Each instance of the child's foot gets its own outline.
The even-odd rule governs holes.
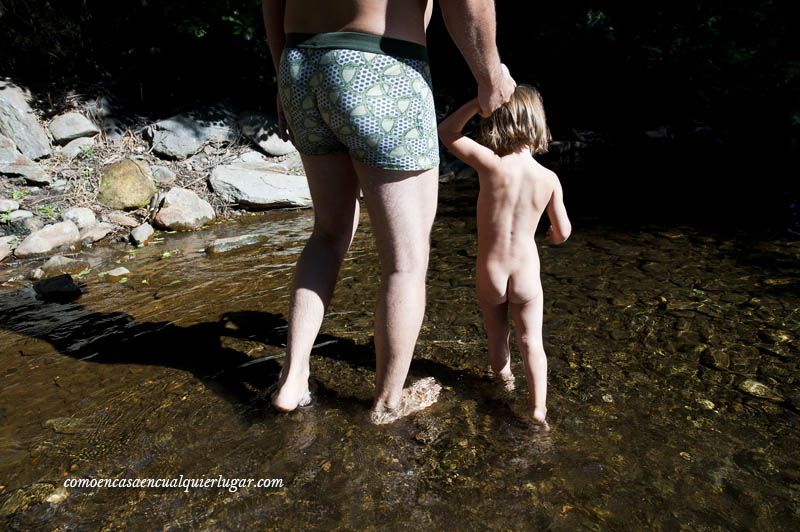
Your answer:
[[[488,373],[491,378],[500,385],[501,389],[506,392],[512,392],[516,389],[514,375],[508,367],[499,372],[496,372],[489,366]]]
[[[549,425],[546,420],[546,416],[547,408],[535,408],[532,414],[532,418],[535,423],[545,430],[549,430]]]
[[[308,378],[284,379],[281,377],[277,385],[277,391],[272,394],[272,404],[275,409],[281,412],[288,412],[292,411],[298,407],[308,406],[311,402],[311,397],[308,385]]]
[[[391,409],[373,410],[370,414],[370,421],[378,425],[391,423],[401,418],[421,410],[430,406],[436,402],[441,391],[441,387],[432,376],[417,381],[409,387],[403,390],[400,401],[397,408]]]

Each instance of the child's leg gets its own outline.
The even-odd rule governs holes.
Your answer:
[[[496,304],[487,302],[481,298],[480,303],[487,332],[489,357],[491,367],[495,375],[503,384],[507,390],[513,390],[514,384],[514,378],[510,368],[510,354],[508,341],[510,332],[508,320],[508,302]]]
[[[524,365],[529,389],[531,410],[534,420],[546,426],[547,362],[542,339],[543,299],[541,289],[537,295],[525,303],[509,303],[515,324],[518,346]]]

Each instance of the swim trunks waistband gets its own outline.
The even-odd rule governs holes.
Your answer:
[[[427,61],[428,57],[426,47],[417,43],[371,34],[356,32],[332,32],[328,33],[290,33],[286,35],[286,48],[340,49],[348,49],[390,56]]]

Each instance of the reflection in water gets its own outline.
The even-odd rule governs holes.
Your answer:
[[[378,272],[366,218],[343,269],[340,284],[312,359],[314,406],[281,416],[269,409],[269,387],[277,378],[286,333],[285,314],[292,267],[312,220],[308,212],[270,213],[250,223],[221,224],[206,232],[168,235],[164,242],[137,250],[110,247],[86,252],[95,269],[81,281],[84,294],[73,303],[42,303],[26,281],[9,281],[0,292],[0,512],[7,528],[100,527],[238,528],[257,522],[270,526],[400,527],[445,526],[552,529],[797,529],[800,524],[798,406],[799,243],[711,235],[683,228],[645,228],[634,232],[576,225],[576,234],[564,248],[541,247],[545,301],[545,334],[550,364],[550,433],[537,432],[528,422],[524,385],[511,394],[499,391],[487,377],[484,335],[473,291],[475,250],[474,197],[467,192],[443,195],[433,236],[427,316],[411,371],[411,380],[433,375],[444,387],[438,403],[420,414],[382,428],[366,422],[373,391],[372,311]],[[62,502],[45,502],[68,477],[170,478],[199,477],[284,478],[283,489],[197,490],[70,489]],[[202,250],[210,239],[248,232],[269,233],[264,243],[232,254],[208,257]],[[132,272],[123,282],[111,282],[96,274],[122,264]],[[8,280],[33,266],[3,266],[0,279]]]

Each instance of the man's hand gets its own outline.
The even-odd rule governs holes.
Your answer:
[[[498,108],[509,101],[516,87],[516,83],[510,74],[509,70],[504,64],[500,64],[500,70],[496,74],[492,75],[486,83],[479,83],[478,90],[478,101],[481,109],[480,114],[483,117],[487,117]]]
[[[289,132],[287,121],[286,121],[282,105],[280,94],[278,94],[277,99],[276,105],[277,123],[277,133],[279,137],[284,141],[292,140],[292,136],[290,130]]]

